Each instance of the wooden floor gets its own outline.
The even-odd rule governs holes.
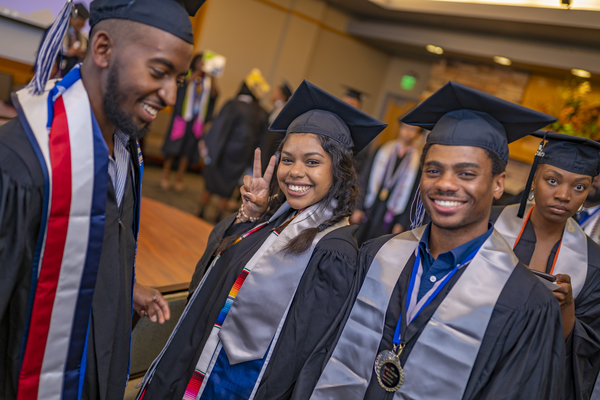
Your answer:
[[[190,214],[146,197],[142,197],[141,205],[140,228],[136,268],[136,281],[144,285],[155,287],[167,292],[175,285],[187,287],[198,261],[204,252],[209,234],[214,226]]]

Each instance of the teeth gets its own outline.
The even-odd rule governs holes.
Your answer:
[[[463,202],[455,201],[448,201],[438,200],[434,200],[435,204],[436,204],[442,207],[449,208],[458,206],[462,204],[463,204]]]
[[[292,191],[297,192],[305,192],[309,190],[310,188],[310,186],[305,186],[289,185],[289,189]]]
[[[147,112],[153,116],[156,116],[158,112],[158,110],[157,109],[152,107],[145,103],[143,103],[142,106]]]

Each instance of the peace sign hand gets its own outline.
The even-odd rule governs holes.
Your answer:
[[[257,218],[261,216],[267,209],[269,193],[269,187],[273,174],[276,162],[276,157],[272,156],[265,172],[264,176],[261,176],[262,172],[261,159],[261,150],[257,148],[254,155],[253,177],[246,175],[243,180],[244,184],[240,189],[245,213],[250,217]]]

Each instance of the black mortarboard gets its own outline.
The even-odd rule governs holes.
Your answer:
[[[342,85],[346,90],[345,96],[352,98],[359,99],[357,100],[362,101],[364,96],[368,94],[361,91],[346,85]]]
[[[80,17],[86,20],[89,19],[90,15],[88,10],[83,3],[74,3],[73,5],[76,13],[76,16]]]
[[[555,121],[555,118],[545,114],[454,82],[450,81],[401,119],[402,122],[431,130],[427,138],[427,143],[446,145],[478,147],[492,151],[497,154],[506,162],[508,158],[508,144],[529,134]]]
[[[193,32],[191,23],[188,16],[194,16],[205,0],[94,0],[91,4],[91,9],[90,26],[92,27],[102,20],[111,19],[122,19],[137,22],[154,27],[170,33],[184,40],[189,43],[193,43]]]
[[[352,106],[335,97],[307,81],[303,81],[283,108],[271,125],[269,129],[276,132],[297,133],[311,133],[326,136],[337,141],[356,154],[361,150],[384,129],[387,125]]]
[[[526,207],[527,199],[538,164],[548,164],[564,170],[578,174],[591,176],[593,178],[600,173],[600,143],[584,138],[552,132],[542,131],[536,131],[532,135],[543,139],[536,153],[534,160],[521,201],[521,205],[517,215],[522,218]]]

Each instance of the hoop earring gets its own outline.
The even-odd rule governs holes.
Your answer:
[[[533,201],[535,197],[534,192],[534,191],[532,188],[528,196],[528,201]]]
[[[584,204],[582,204],[579,208],[577,212],[579,213],[579,212],[583,211],[584,207]]]

